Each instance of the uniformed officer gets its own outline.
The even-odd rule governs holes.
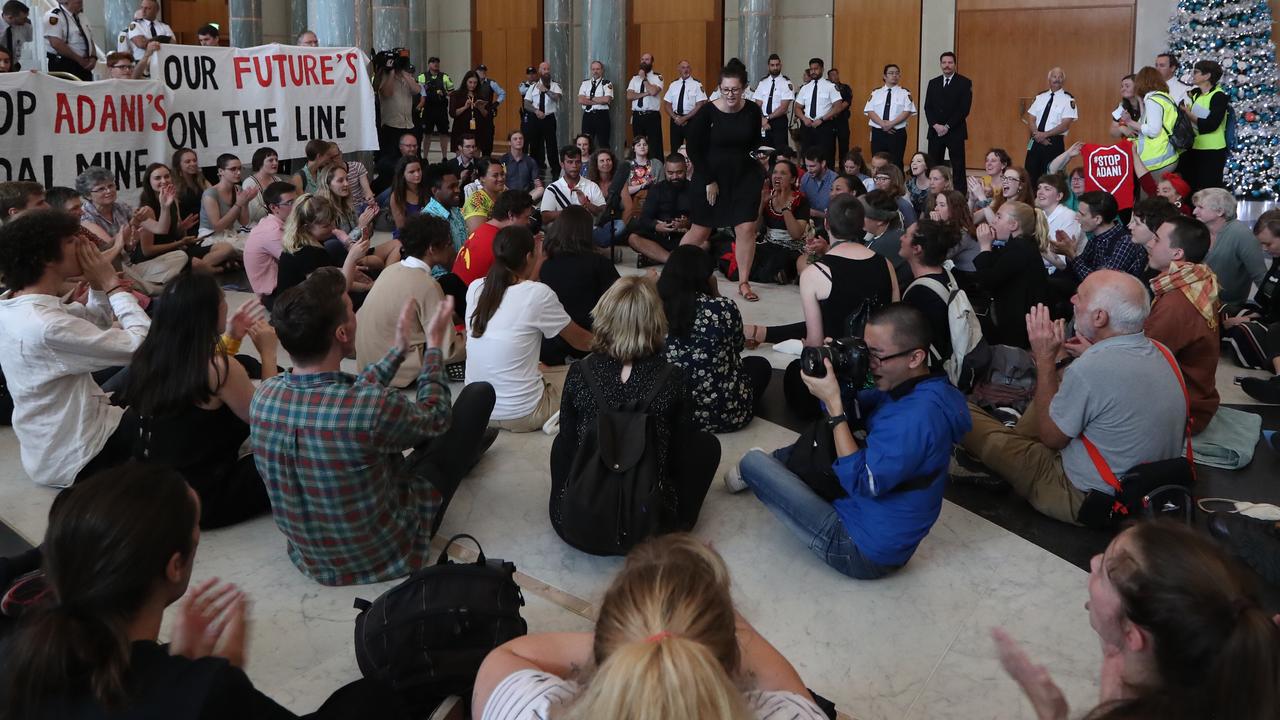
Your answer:
[[[653,70],[653,55],[644,52],[641,56],[638,72],[631,79],[627,87],[627,100],[631,104],[633,136],[644,135],[648,140],[652,157],[665,157],[661,121],[661,98],[663,91],[663,80],[661,75]]]
[[[164,43],[172,42],[174,35],[172,28],[162,21],[158,20],[159,6],[157,0],[142,0],[138,10],[141,17],[131,23],[127,32],[126,39],[135,61],[140,61],[146,49],[148,42],[153,41]]]
[[[442,160],[448,157],[450,126],[448,110],[448,98],[454,87],[451,78],[440,70],[440,58],[432,56],[428,60],[427,71],[419,74],[417,80],[420,86],[420,95],[417,107],[421,126],[423,158],[428,158],[432,138],[438,142]]]
[[[557,145],[557,127],[558,103],[562,94],[561,86],[552,80],[549,62],[543,61],[538,67],[538,79],[528,90],[524,97],[524,108],[533,115],[531,126],[537,129],[536,139],[540,150],[545,153],[546,161],[552,178],[558,177],[560,172],[559,157]]]
[[[692,78],[690,62],[683,60],[678,65],[679,77],[671,83],[663,99],[663,107],[670,118],[670,145],[673,152],[678,151],[685,141],[685,127],[694,114],[707,102],[707,97],[700,81]]]
[[[66,72],[86,81],[93,80],[93,70],[97,62],[94,42],[88,21],[82,16],[83,0],[59,0],[54,8],[47,12],[44,18],[45,36],[50,50],[47,54],[48,70]]]
[[[1037,182],[1052,160],[1065,151],[1064,139],[1070,127],[1079,116],[1074,97],[1064,89],[1065,73],[1060,67],[1055,67],[1048,72],[1049,89],[1037,95],[1024,118],[1029,134],[1025,167],[1033,183]]]
[[[845,105],[836,86],[824,77],[824,61],[820,58],[812,58],[809,63],[809,80],[796,94],[796,113],[802,125],[801,135],[804,151],[815,147],[831,167],[835,165],[835,129],[833,119],[844,109]]]
[[[29,7],[19,0],[7,0],[0,11],[0,48],[7,50],[11,61],[10,72],[16,72],[21,69],[20,58],[24,45],[32,40],[33,34],[32,27],[29,21]]]
[[[518,84],[517,91],[519,102],[520,130],[525,140],[525,153],[537,162],[540,170],[545,168],[545,157],[544,146],[538,133],[538,127],[535,122],[536,116],[525,107],[524,98],[538,80],[538,72],[536,67],[531,65],[526,68],[526,79]]]
[[[883,74],[884,86],[873,91],[864,108],[871,129],[870,144],[873,153],[886,152],[890,154],[895,165],[902,169],[907,139],[908,119],[918,112],[912,100],[910,91],[899,86],[902,71],[895,63],[884,66]]]
[[[603,78],[604,68],[600,61],[596,60],[590,63],[590,76],[581,83],[577,99],[583,110],[582,119],[582,132],[592,138],[597,148],[610,147],[611,126],[610,109],[614,94],[613,84]]]
[[[488,71],[486,64],[478,64],[475,69],[478,79],[477,96],[488,103],[490,117],[494,120],[485,124],[481,131],[477,135],[477,141],[480,152],[480,157],[487,158],[491,157],[493,151],[494,137],[494,126],[501,105],[506,99],[506,92],[497,81],[487,75]]]
[[[794,87],[788,77],[782,74],[782,63],[778,54],[770,54],[768,61],[769,75],[760,81],[750,99],[761,107],[763,118],[762,137],[765,144],[778,149],[789,146],[789,122],[791,106],[794,99]]]
[[[850,132],[852,93],[851,86],[840,81],[838,69],[832,68],[827,71],[827,79],[837,87],[845,107],[833,120],[835,131],[837,152],[836,156],[841,161],[847,156],[850,146]]]

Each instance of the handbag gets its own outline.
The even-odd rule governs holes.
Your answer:
[[[1183,391],[1187,415],[1185,456],[1139,464],[1117,478],[1094,443],[1082,434],[1080,439],[1103,480],[1115,491],[1113,495],[1093,490],[1088,493],[1077,515],[1078,521],[1083,525],[1102,528],[1113,528],[1123,521],[1140,515],[1148,517],[1165,516],[1180,517],[1190,525],[1195,507],[1190,490],[1195,478],[1193,449],[1190,428],[1191,413],[1189,392],[1178,364],[1170,351],[1162,343],[1151,341],[1169,363]]]

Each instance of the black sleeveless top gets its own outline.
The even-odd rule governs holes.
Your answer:
[[[820,301],[825,336],[835,339],[845,336],[845,320],[869,301],[871,310],[892,303],[892,275],[888,264],[883,256],[876,254],[869,258],[860,260],[827,254],[819,260],[818,270],[830,278],[832,287],[828,297]],[[823,265],[830,271],[824,273]]]

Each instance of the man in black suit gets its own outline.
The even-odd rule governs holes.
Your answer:
[[[961,187],[966,173],[965,156],[965,141],[967,137],[967,118],[972,104],[972,83],[968,78],[957,73],[956,54],[948,50],[940,55],[941,74],[929,81],[924,106],[928,127],[928,153],[933,165],[943,164],[944,153],[948,155],[957,187]]]

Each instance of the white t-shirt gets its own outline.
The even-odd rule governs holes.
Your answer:
[[[482,720],[540,720],[560,714],[577,696],[582,690],[577,684],[540,671],[526,669],[517,671],[506,677],[494,690],[484,708]],[[826,716],[810,699],[786,691],[748,691],[743,696],[753,716],[760,720],[826,720]]]
[[[483,335],[477,339],[472,332],[472,319],[486,280],[482,278],[471,283],[467,291],[467,351],[465,380],[467,384],[479,381],[489,382],[495,390],[496,400],[491,416],[492,420],[511,420],[526,417],[535,410],[542,396],[544,384],[538,365],[542,338],[556,337],[572,321],[551,287],[536,281],[524,281],[508,287],[497,310],[487,325]]]
[[[572,192],[569,188],[566,180],[563,176],[548,187],[541,200],[540,211],[561,211],[565,207],[555,192],[558,191],[566,197],[571,205],[581,205],[576,190],[581,190],[591,204],[599,207],[605,204],[606,200],[599,186],[591,180],[585,177],[580,177]]]
[[[1072,210],[1063,204],[1058,204],[1052,212],[1046,213],[1046,217],[1049,230],[1049,238],[1055,239],[1057,231],[1062,230],[1075,240],[1077,254],[1082,253],[1087,243],[1087,237],[1084,233],[1079,223],[1076,212]],[[1064,256],[1054,254],[1052,264],[1047,257],[1045,261],[1046,267],[1052,273],[1066,268],[1066,260]]]

